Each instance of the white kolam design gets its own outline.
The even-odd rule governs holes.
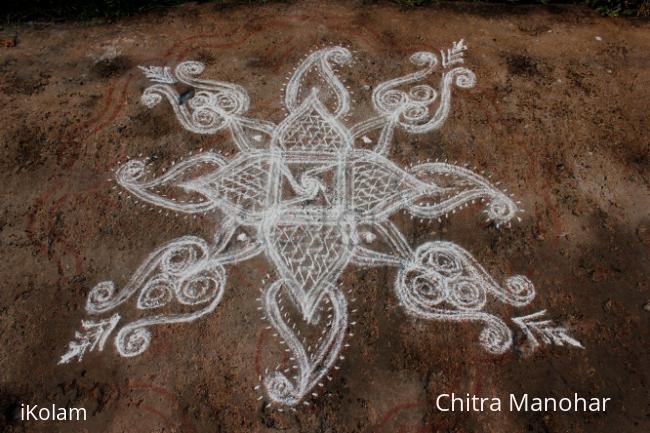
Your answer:
[[[265,279],[259,308],[289,358],[266,370],[258,388],[266,402],[294,408],[317,397],[342,358],[341,352],[352,327],[350,302],[338,279],[349,265],[397,267],[394,292],[407,315],[432,320],[480,323],[482,327],[477,342],[490,354],[501,354],[513,348],[513,332],[504,319],[485,310],[499,302],[517,309],[529,305],[535,296],[534,286],[525,276],[515,275],[498,282],[463,247],[448,241],[429,241],[413,249],[390,216],[405,211],[413,218],[439,220],[473,204],[483,204],[486,217],[497,227],[509,224],[520,212],[515,201],[486,178],[465,167],[445,162],[426,162],[404,169],[388,159],[395,132],[421,135],[440,128],[449,115],[453,89],[471,89],[475,84],[475,74],[463,66],[466,47],[462,39],[439,54],[419,51],[409,58],[417,71],[376,85],[371,97],[376,117],[348,127],[346,120],[353,103],[349,92],[335,70],[353,63],[350,50],[340,46],[322,48],[308,55],[289,79],[282,104],[289,114],[279,125],[246,117],[250,98],[239,85],[198,78],[205,68],[200,62],[186,61],[175,67],[140,67],[153,84],[144,90],[141,101],[149,108],[167,100],[184,128],[200,135],[228,131],[240,152],[229,158],[215,151],[199,151],[156,175],[148,159],[131,159],[116,170],[116,181],[135,199],[162,210],[191,215],[213,213],[222,217],[213,239],[185,236],[167,243],[152,252],[124,287],[118,289],[111,281],[97,284],[89,293],[85,310],[97,319],[84,321],[59,363],[67,363],[96,349],[100,352],[115,329],[113,344],[123,358],[143,354],[152,343],[151,327],[193,321],[214,311],[225,294],[227,267],[263,253],[277,271]],[[563,327],[541,319],[542,311],[510,320],[520,328],[532,350],[546,343],[582,347]],[[130,302],[139,316],[126,322],[115,310]],[[430,77],[439,77],[437,88],[424,82]],[[192,90],[178,94],[177,84]]]

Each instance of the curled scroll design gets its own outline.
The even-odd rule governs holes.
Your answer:
[[[173,78],[169,69],[165,69],[167,78],[163,80],[159,79],[153,80],[158,83],[146,88],[141,97],[142,103],[151,108],[161,102],[164,97],[168,100],[178,119],[185,128],[191,131],[202,134],[213,134],[232,124],[234,119],[248,110],[249,104],[249,98],[244,88],[238,85],[220,81],[206,80],[195,78],[204,71],[204,64],[194,61],[188,61],[178,64]],[[195,88],[186,103],[171,84],[182,83]],[[140,67],[151,80],[151,72],[155,67]]]
[[[223,295],[226,277],[225,270],[219,265],[212,263],[209,268],[204,267],[210,262],[206,260],[192,266],[180,275],[178,279],[172,281],[172,289],[176,300],[181,304],[191,306],[208,304],[204,307],[187,313],[153,315],[137,320],[121,328],[115,339],[115,345],[121,356],[128,357],[138,356],[148,349],[151,339],[151,333],[147,328],[154,325],[190,322],[213,311],[220,302]],[[141,293],[141,297],[138,303],[138,308],[145,308],[140,301],[146,296],[146,290],[151,290],[151,286],[146,286]],[[162,304],[154,307],[159,308]]]
[[[430,52],[415,52],[409,59],[412,64],[424,67],[421,70],[404,76],[389,80],[377,86],[372,95],[372,100],[376,110],[388,117],[397,120],[398,117],[412,111],[417,111],[417,107],[426,106],[434,102],[438,96],[437,91],[428,85],[419,85],[414,87],[408,92],[396,89],[397,87],[414,83],[423,79],[432,73],[438,65],[438,60],[436,55]]]
[[[429,85],[423,84],[414,86],[407,92],[396,88],[417,82],[430,75],[438,65],[438,59],[435,54],[428,52],[417,52],[410,57],[410,62],[424,69],[383,83],[377,87],[373,93],[373,103],[377,111],[385,116],[390,124],[396,124],[410,133],[424,133],[441,127],[449,114],[451,98],[451,90],[454,85],[460,88],[468,89],[474,87],[476,80],[475,74],[467,68],[457,67],[442,73],[439,92]],[[439,100],[437,109],[432,114],[430,106]]]
[[[186,286],[209,263],[209,246],[203,239],[192,236],[185,236],[163,245],[153,252],[147,259],[136,271],[128,283],[118,292],[113,282],[103,282],[96,285],[89,293],[85,309],[92,314],[99,314],[113,309],[127,300],[135,293],[140,291],[138,302],[138,309],[158,308],[167,304],[175,296],[184,304]]]
[[[407,171],[396,165],[383,156],[364,150],[356,150],[350,159],[352,168],[352,200],[353,208],[363,220],[368,221],[387,218],[399,209],[406,209],[415,217],[433,219],[444,217],[463,207],[478,201],[486,202],[484,212],[488,220],[494,222],[497,227],[510,222],[520,211],[517,205],[510,196],[500,190],[486,178],[464,167],[443,162],[425,163],[414,166]]]
[[[215,153],[207,152],[186,159],[173,166],[162,175],[154,178],[149,178],[148,168],[146,160],[133,159],[119,167],[115,176],[118,183],[140,200],[183,213],[199,213],[208,211],[217,206],[216,202],[207,197],[197,201],[187,201],[183,202],[168,198],[157,192],[162,187],[183,187],[182,182],[190,174],[197,170],[197,166],[210,165],[222,167],[227,163],[224,159]]]
[[[535,296],[535,291],[531,282],[523,276],[510,277],[502,288],[464,249],[450,242],[437,241],[423,244],[415,252],[412,258],[400,269],[395,287],[398,298],[406,310],[411,314],[431,320],[476,321],[485,323],[486,327],[480,335],[479,341],[486,351],[497,354],[505,352],[512,344],[512,333],[502,320],[491,314],[482,311],[489,295],[494,297],[507,304],[519,307],[529,304]]]
[[[198,92],[194,97],[190,99],[195,109],[202,107],[208,108],[213,107],[226,117],[243,114],[248,110],[250,103],[246,90],[242,86],[222,81],[201,79],[195,78],[203,72],[205,67],[202,63],[195,61],[186,61],[177,65],[175,72],[177,78],[180,82],[192,87],[205,91],[202,98],[197,99],[203,92]]]
[[[135,273],[129,282],[122,290],[117,291],[113,282],[100,283],[92,289],[87,299],[86,310],[92,314],[100,314],[111,310],[122,304],[135,294],[139,293],[136,303],[137,309],[146,311],[159,310],[174,305],[176,312],[151,315],[136,320],[122,327],[115,338],[115,345],[121,356],[130,357],[143,353],[150,346],[151,334],[147,328],[153,325],[190,322],[214,310],[221,300],[226,280],[226,273],[219,261],[219,256],[212,252],[207,242],[200,238],[191,236],[186,236],[163,245],[151,254]]]

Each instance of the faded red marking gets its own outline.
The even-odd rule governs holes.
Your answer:
[[[255,354],[254,363],[255,372],[257,377],[260,377],[262,372],[261,363],[261,352],[263,347],[265,343],[268,338],[269,333],[267,329],[263,328],[259,335],[257,339]]]
[[[184,413],[182,409],[183,405],[177,394],[163,387],[136,381],[132,381],[128,386],[129,390],[140,390],[142,389],[151,391],[169,402],[174,404],[181,415],[181,425],[186,428],[182,430],[184,433],[189,431],[195,433],[197,432],[196,428],[188,417]],[[168,417],[167,417],[158,410],[150,406],[142,404],[142,409],[158,416],[165,420],[170,425],[173,421]]]
[[[119,97],[119,101],[109,117],[104,121],[90,130],[89,134],[86,138],[100,131],[106,127],[110,123],[114,120],[126,105],[127,93],[128,87],[133,77],[130,73],[127,79],[126,79]]]
[[[150,406],[145,404],[141,404],[140,407],[143,411],[153,414],[164,420],[166,424],[170,424],[170,426],[173,422],[171,419],[158,410]]]
[[[378,423],[368,427],[365,431],[368,433],[375,433],[383,430],[386,425],[395,418],[402,412],[407,410],[424,407],[425,403],[423,402],[411,402],[397,405],[385,412],[385,413]]]

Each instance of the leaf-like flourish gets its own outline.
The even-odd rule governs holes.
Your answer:
[[[407,91],[398,88],[421,81],[433,73],[439,65],[439,60],[433,52],[422,51],[414,54],[409,58],[412,64],[423,68],[418,71],[384,82],[377,86],[373,93],[372,99],[375,110],[379,113],[378,117],[359,123],[352,128],[353,137],[359,137],[373,129],[382,128],[379,140],[374,150],[379,154],[384,154],[388,152],[395,127],[400,128],[409,133],[420,134],[432,131],[441,127],[449,115],[451,104],[451,91],[454,86],[465,89],[473,88],[477,80],[475,74],[469,69],[462,67],[442,70],[438,91],[428,84],[416,84]],[[443,54],[444,67],[463,62],[462,54],[466,47],[461,40],[445,55]],[[432,109],[437,102],[437,108]]]
[[[293,112],[302,105],[301,96],[301,91],[305,88],[308,92],[308,98],[313,92],[314,88],[309,86],[306,82],[306,77],[309,72],[314,69],[329,88],[320,88],[316,89],[323,99],[326,93],[333,93],[335,100],[334,107],[330,110],[335,118],[344,115],[349,111],[350,105],[350,99],[348,91],[334,72],[332,68],[332,64],[344,65],[352,61],[352,56],[349,50],[340,46],[336,46],[323,49],[310,54],[300,65],[295,71],[287,85],[285,96],[285,106],[289,112]],[[322,98],[320,102],[325,102]]]
[[[584,348],[582,344],[577,340],[569,335],[568,330],[564,327],[557,325],[552,320],[536,320],[542,318],[546,314],[546,310],[542,310],[526,316],[512,318],[513,322],[519,326],[526,336],[532,350],[537,349],[541,344],[539,340],[543,343],[548,345],[553,344],[560,346],[568,345],[579,348]]]
[[[86,320],[82,320],[82,332],[75,332],[75,339],[68,344],[68,351],[59,359],[59,364],[63,364],[68,363],[75,358],[80,362],[85,354],[96,349],[102,351],[107,339],[120,320],[120,314],[115,314],[111,317],[106,319],[94,321]]]
[[[178,64],[175,70],[176,77],[172,77],[169,68],[159,69],[155,67],[141,68],[149,78],[158,83],[146,88],[140,100],[150,108],[161,102],[163,97],[167,99],[183,127],[191,131],[202,134],[212,134],[224,128],[237,116],[247,111],[249,104],[249,99],[244,89],[240,86],[224,82],[198,79],[194,78],[204,70],[204,64],[193,61],[189,61]],[[181,101],[178,92],[170,85],[177,81],[198,89],[186,104]]]
[[[266,290],[264,298],[264,306],[267,318],[284,342],[296,363],[297,371],[297,376],[292,380],[281,371],[275,371],[262,379],[268,395],[275,402],[290,406],[294,406],[302,401],[309,391],[317,385],[332,367],[338,358],[347,328],[347,303],[345,297],[338,288],[333,286],[328,289],[321,303],[329,305],[328,315],[321,314],[313,324],[324,328],[321,337],[316,345],[305,347],[294,327],[288,323],[286,313],[282,314],[284,309],[279,302],[279,295],[287,282],[280,280],[273,284]]]
[[[181,185],[193,177],[197,177],[197,173],[201,173],[214,167],[218,170],[226,164],[225,160],[215,153],[207,152],[186,159],[174,165],[162,175],[152,178],[149,174],[149,170],[146,161],[135,159],[129,161],[118,168],[115,177],[119,184],[139,199],[156,206],[184,213],[201,213],[211,210],[219,204],[209,197],[204,196],[197,198],[177,199],[173,196],[188,190]],[[161,189],[169,189],[164,193],[160,193]]]
[[[420,164],[412,168],[411,173],[423,183],[436,185],[441,189],[442,193],[433,198],[427,189],[415,190],[412,203],[409,207],[409,211],[414,215],[421,218],[437,218],[450,213],[461,207],[477,201],[488,201],[487,207],[485,211],[488,220],[494,221],[497,226],[502,225],[512,220],[519,210],[516,204],[508,195],[501,191],[485,178],[466,168],[442,162]]]
[[[194,61],[186,61],[177,65],[173,75],[169,67],[162,67],[152,66],[140,68],[151,81],[157,83],[145,89],[141,97],[142,103],[150,108],[158,104],[164,99],[168,100],[176,116],[184,128],[193,132],[201,134],[213,134],[227,127],[231,130],[234,141],[241,150],[245,151],[256,147],[264,141],[261,137],[271,135],[275,127],[272,122],[250,119],[243,116],[250,106],[249,98],[244,88],[238,85],[221,81],[200,79],[196,77],[204,71],[204,64]],[[181,96],[172,85],[179,82],[193,88],[189,97]]]
[[[145,317],[135,321],[121,328],[115,339],[115,344],[120,355],[127,357],[137,356],[146,351],[150,344],[151,336],[150,332],[147,328],[154,325],[190,322],[213,311],[220,302],[223,295],[226,276],[225,270],[220,265],[206,260],[206,264],[210,263],[209,267],[196,267],[183,274],[176,282],[174,286],[174,294],[177,301],[181,304],[190,306],[201,305],[205,306],[190,312],[169,314],[162,314]]]
[[[166,84],[172,84],[177,82],[177,79],[173,75],[170,68],[166,66],[165,67],[157,66],[138,66],[139,69],[142,70],[146,77],[150,80],[154,82]]]
[[[499,190],[485,178],[466,168],[446,163],[428,163],[417,165],[407,172],[382,156],[365,150],[354,150],[349,157],[352,180],[352,207],[364,221],[383,220],[398,210],[406,209],[416,217],[433,219],[445,216],[468,204],[478,201],[488,201],[485,212],[488,218],[498,226],[506,223],[516,216],[518,209],[514,201],[507,195]]]

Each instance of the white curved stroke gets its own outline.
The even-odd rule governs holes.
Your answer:
[[[478,282],[492,295],[504,303],[517,307],[527,306],[534,298],[536,294],[533,284],[525,277],[518,275],[506,279],[504,287],[497,283],[494,279],[478,262],[471,254],[461,247],[454,243],[446,241],[430,241],[419,246],[414,253],[415,261],[421,263],[425,262],[436,269],[452,269],[460,275],[465,275]]]
[[[296,362],[298,371],[296,379],[292,380],[281,371],[276,371],[265,377],[263,381],[268,397],[275,402],[289,406],[294,406],[301,402],[305,397],[323,378],[334,365],[338,358],[347,328],[347,303],[344,295],[334,286],[325,292],[326,299],[328,299],[332,308],[331,316],[321,317],[316,325],[323,327],[324,337],[316,349],[312,352],[306,349],[298,336],[286,321],[278,301],[279,292],[286,283],[282,280],[278,280],[266,290],[264,298],[264,306],[267,318],[280,337],[284,341]]]
[[[352,61],[352,55],[348,49],[338,46],[323,49],[310,54],[301,64],[293,74],[287,85],[284,100],[285,106],[290,113],[294,111],[302,104],[299,100],[299,95],[302,89],[304,79],[306,74],[312,67],[316,67],[327,85],[331,86],[337,98],[336,104],[336,108],[333,113],[333,117],[339,117],[349,111],[350,105],[350,99],[348,91],[336,75],[332,69],[331,61],[340,65],[344,65]]]
[[[395,225],[394,223],[389,220],[384,221],[372,224],[372,226],[378,233],[386,244],[391,247],[391,252],[382,252],[376,251],[368,244],[362,245],[361,239],[356,246],[352,260],[357,264],[367,266],[402,266],[404,262],[410,259],[413,255],[413,251],[403,235]],[[357,237],[362,238],[362,236]]]
[[[407,75],[386,81],[378,85],[373,92],[372,99],[375,109],[386,116],[391,118],[395,118],[403,113],[406,107],[416,101],[412,96],[403,91],[396,90],[397,87],[419,81],[423,79],[432,73],[438,65],[438,59],[434,53],[422,51],[413,54],[409,60],[415,65],[424,67],[423,69]],[[437,92],[429,86],[426,86],[428,97],[422,99],[421,103],[432,103],[437,97]],[[425,86],[420,89],[424,90]]]
[[[213,102],[213,95],[206,91],[200,91],[191,99],[195,101],[191,104],[179,104],[180,96],[176,90],[171,86],[166,84],[155,84],[145,89],[141,97],[141,102],[149,108],[151,108],[160,103],[164,97],[167,99],[181,125],[188,130],[200,134],[213,134],[223,129],[228,125],[230,118],[227,113],[220,109],[218,105]]]
[[[195,61],[186,61],[177,65],[175,70],[176,78],[181,82],[189,86],[210,91],[217,96],[214,100],[216,106],[228,116],[242,114],[248,110],[250,103],[246,90],[242,86],[226,82],[213,80],[207,80],[195,78],[203,72],[205,67],[202,63]]]
[[[473,313],[462,311],[451,311],[433,307],[425,307],[420,305],[416,302],[406,301],[399,299],[407,312],[416,317],[428,320],[468,322],[483,322],[486,326],[480,333],[479,340],[482,347],[488,352],[496,355],[503,354],[512,347],[513,337],[512,332],[501,319],[491,314],[482,312]]]
[[[406,209],[411,214],[420,218],[436,219],[449,214],[463,206],[478,201],[488,201],[485,212],[489,220],[493,221],[499,226],[508,222],[517,215],[519,209],[513,200],[485,178],[466,168],[446,163],[426,163],[414,166],[407,172],[383,156],[371,151],[356,149],[346,155],[351,168],[352,184],[351,207],[359,215],[360,221],[367,222],[383,221],[401,209]]]
[[[495,222],[497,226],[507,223],[514,218],[519,210],[515,202],[506,194],[502,192],[494,185],[485,178],[466,168],[459,166],[441,162],[425,163],[413,167],[410,172],[420,179],[424,175],[432,175],[449,179],[453,178],[459,188],[463,189],[450,197],[430,204],[414,204],[416,200],[427,197],[431,194],[424,189],[415,191],[411,199],[411,203],[408,207],[409,212],[420,218],[438,218],[449,213],[454,209],[477,200],[488,199],[489,203],[486,212],[488,219]],[[448,189],[453,191],[456,185],[452,184]]]
[[[451,90],[454,84],[460,88],[468,89],[474,87],[476,80],[475,74],[467,68],[459,67],[443,74],[440,85],[441,93],[439,105],[435,113],[425,124],[416,123],[425,118],[425,115],[409,116],[409,106],[404,107],[401,114],[405,119],[404,121],[398,121],[399,126],[411,133],[422,134],[440,128],[448,116],[451,104]],[[424,105],[416,104],[416,109],[423,109]],[[423,110],[422,113],[429,113]]]
[[[118,183],[136,197],[153,205],[184,213],[201,213],[211,210],[219,204],[209,199],[199,202],[182,202],[167,198],[161,194],[150,191],[165,186],[180,186],[179,182],[182,177],[202,164],[210,164],[222,167],[226,165],[227,161],[218,155],[210,152],[206,152],[186,159],[175,165],[162,175],[145,181],[147,173],[147,164],[141,160],[133,159],[122,165],[116,172],[115,176]]]

